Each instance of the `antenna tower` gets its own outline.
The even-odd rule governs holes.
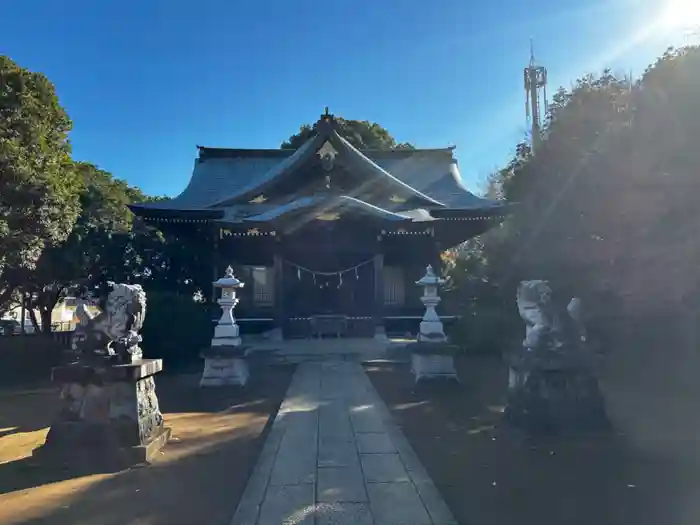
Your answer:
[[[537,65],[535,59],[532,39],[530,42],[530,61],[528,66],[524,70],[524,87],[526,95],[526,124],[531,128],[532,146],[533,153],[539,149],[541,140],[542,112],[547,110],[548,103],[547,96],[547,71],[545,67]]]

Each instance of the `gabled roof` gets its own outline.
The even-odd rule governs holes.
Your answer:
[[[318,202],[301,198],[284,205],[248,204],[251,199],[264,193],[266,188],[292,173],[315,155],[328,142],[336,152],[337,162],[374,184],[380,184],[405,197],[396,202],[378,207],[350,196],[334,197],[332,203],[359,209],[372,209],[385,218],[397,216],[402,219],[425,220],[430,217],[430,210],[461,210],[473,212],[488,211],[503,207],[503,203],[478,197],[467,190],[463,184],[452,148],[439,149],[358,150],[336,132],[330,119],[319,121],[318,133],[296,150],[251,150],[199,147],[199,157],[196,161],[191,179],[183,192],[172,200],[130,206],[139,215],[169,214],[178,212],[219,211],[224,215],[220,220],[236,222],[252,220],[257,214],[258,220],[268,219],[285,214],[296,206],[317,206]],[[420,210],[405,211],[405,198],[418,203]]]
[[[281,160],[263,175],[252,180],[247,185],[229,188],[223,197],[211,204],[211,206],[220,206],[247,200],[265,192],[270,185],[284,178],[306,164],[328,142],[335,151],[339,162],[345,164],[348,169],[364,176],[366,180],[378,183],[385,183],[408,196],[417,198],[429,204],[440,206],[440,202],[421,192],[410,185],[395,177],[357,149],[337,133],[331,119],[325,119],[320,121],[317,134],[308,140],[297,150],[291,155]]]

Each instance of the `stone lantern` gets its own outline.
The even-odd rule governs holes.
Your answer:
[[[440,318],[436,312],[436,308],[441,300],[438,294],[439,287],[444,284],[445,280],[436,275],[431,265],[427,265],[426,273],[416,284],[423,287],[423,293],[420,299],[426,309],[425,313],[420,324],[420,328],[417,342],[409,345],[411,356],[411,369],[417,382],[422,379],[441,378],[458,380],[453,357],[458,348],[448,343]]]
[[[245,285],[234,276],[231,266],[226,269],[224,276],[213,283],[214,287],[222,290],[218,302],[222,309],[222,314],[215,328],[210,348],[203,351],[201,355],[205,360],[204,370],[199,386],[219,386],[232,385],[245,386],[249,378],[249,370],[245,357],[246,347],[243,346],[239,333],[239,327],[236,323],[233,310],[239,301],[235,291]]]
[[[420,324],[420,329],[418,339],[419,341],[434,342],[446,342],[446,337],[443,330],[443,325],[436,311],[436,307],[440,303],[441,299],[438,294],[438,288],[444,284],[445,280],[437,276],[434,272],[432,265],[428,265],[426,269],[426,273],[416,284],[423,287],[423,294],[420,299],[426,309],[425,313]]]

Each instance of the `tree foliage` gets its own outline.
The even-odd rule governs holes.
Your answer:
[[[469,282],[477,278],[489,285],[472,294],[473,302],[484,304],[498,302],[514,311],[515,284],[522,279],[548,279],[564,299],[579,295],[610,325],[621,316],[628,318],[653,311],[680,312],[681,305],[698,304],[700,253],[700,240],[692,230],[700,217],[700,200],[697,190],[700,161],[700,98],[700,47],[666,51],[639,79],[619,78],[609,71],[580,78],[570,90],[559,90],[551,104],[540,147],[534,154],[526,143],[519,145],[512,160],[491,179],[491,192],[517,204],[516,211],[501,227],[482,236],[476,258],[472,255],[457,261],[451,275],[469,296]],[[492,342],[502,334],[493,332]]]
[[[337,132],[357,149],[375,149],[380,150],[403,149],[412,149],[415,147],[409,143],[397,143],[393,136],[384,128],[378,124],[367,121],[353,120],[347,120],[340,117],[335,117],[336,127]],[[312,125],[306,124],[301,126],[299,132],[293,135],[281,145],[281,149],[297,149],[313,136],[316,132],[317,123]]]
[[[79,194],[80,212],[70,233],[65,240],[47,248],[43,251],[33,269],[20,269],[8,272],[21,295],[25,306],[33,317],[35,309],[40,312],[42,329],[49,331],[51,323],[51,313],[57,303],[63,296],[79,287],[90,287],[107,280],[113,275],[130,269],[123,257],[129,252],[128,240],[132,237],[133,216],[126,205],[131,202],[145,198],[141,192],[93,165],[85,162],[77,162],[73,169],[80,178],[81,190]],[[37,326],[38,319],[32,319]]]
[[[0,306],[12,297],[13,289],[7,278],[8,273],[33,269],[45,247],[54,245],[65,240],[72,228],[79,211],[80,180],[73,169],[68,138],[71,122],[58,100],[54,87],[44,75],[22,68],[6,56],[0,56]]]

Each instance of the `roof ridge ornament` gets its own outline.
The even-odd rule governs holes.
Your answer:
[[[338,155],[338,151],[334,147],[327,139],[317,151],[317,155],[318,155],[322,162],[322,166],[325,171],[331,171],[334,166],[335,157]]]
[[[319,133],[328,132],[335,129],[336,119],[334,115],[329,112],[329,109],[326,105],[324,112],[320,117],[315,127]]]

